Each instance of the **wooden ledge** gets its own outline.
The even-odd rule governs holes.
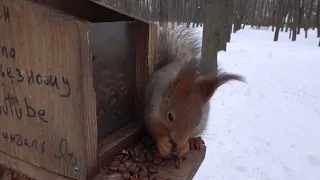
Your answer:
[[[129,146],[132,142],[137,142],[135,141],[140,140],[145,132],[145,130],[141,125],[137,124],[129,123],[129,124],[122,128],[117,131],[106,138],[100,141],[99,140],[98,146],[99,168],[99,172],[103,171],[105,163],[106,164],[107,164],[111,163],[121,150]]]
[[[110,164],[119,153],[123,149],[127,148],[129,145],[139,141],[146,134],[146,130],[140,125],[134,124],[129,124],[122,128],[107,138],[104,139],[99,142],[98,154],[99,158],[99,174],[93,179],[96,180],[104,179],[103,176],[106,172],[104,165]],[[173,179],[174,180],[192,180],[202,163],[205,157],[206,153],[206,146],[202,150],[198,151],[193,150],[187,153],[186,156],[187,159],[180,164],[180,169],[176,169],[173,164],[173,160],[163,160],[161,167],[158,172],[160,176]],[[121,175],[119,175],[119,180],[122,180]]]
[[[205,157],[206,153],[206,148],[205,146],[202,150],[198,151],[191,151],[186,154],[187,159],[180,164],[180,169],[176,169],[173,165],[173,161],[171,160],[163,160],[161,167],[161,168],[158,172],[160,176],[174,180],[192,180],[197,172],[203,161]],[[109,171],[107,170],[103,170],[92,180],[105,180],[104,175]],[[118,176],[114,176],[111,180],[122,180],[121,174],[118,174]]]
[[[191,151],[186,154],[187,159],[181,163],[180,168],[181,169],[175,169],[177,168],[173,167],[173,162],[168,160],[163,161],[162,164],[161,169],[159,172],[160,175],[166,178],[169,178],[173,180],[192,180],[204,160],[206,152],[206,147],[203,148],[203,149],[199,151],[194,151],[196,150]]]

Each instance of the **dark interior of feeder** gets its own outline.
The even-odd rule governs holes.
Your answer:
[[[133,115],[135,79],[135,41],[133,33],[134,19],[111,10],[94,3],[87,0],[77,0],[77,3],[73,0],[30,0],[70,14],[80,19],[88,21],[92,23],[91,29],[89,33],[89,41],[92,54],[96,57],[93,63],[93,77],[95,93],[96,93],[97,111],[98,141],[102,140],[130,121]]]
[[[133,23],[123,22],[103,22],[99,23],[93,23],[89,36],[92,55],[96,57],[93,61],[93,70],[92,68],[94,85],[96,96],[98,136],[99,140],[103,139],[130,121],[133,117],[135,78],[135,45],[133,31]]]

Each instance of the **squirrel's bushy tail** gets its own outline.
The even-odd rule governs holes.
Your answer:
[[[167,65],[175,62],[179,63],[183,63],[188,61],[193,58],[197,57],[201,51],[201,39],[195,31],[194,29],[181,25],[175,26],[170,23],[163,27],[158,26],[157,35],[157,42],[156,59],[155,66],[157,70]]]

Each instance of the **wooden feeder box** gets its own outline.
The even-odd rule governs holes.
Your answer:
[[[98,2],[63,0],[0,0],[0,81],[1,85],[0,100],[0,164],[35,179],[44,180],[63,180],[78,179],[83,180],[97,178],[104,169],[104,164],[111,162],[116,155],[121,149],[142,138],[145,132],[141,125],[141,99],[144,88],[150,76],[153,72],[153,63],[155,59],[157,25],[115,10]],[[192,179],[204,158],[205,154],[205,149],[199,152],[189,152],[188,161],[178,169],[163,168],[164,174],[178,175],[173,179]]]

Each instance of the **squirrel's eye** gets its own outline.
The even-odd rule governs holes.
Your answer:
[[[173,121],[173,115],[170,111],[168,114],[168,119],[169,121]]]

